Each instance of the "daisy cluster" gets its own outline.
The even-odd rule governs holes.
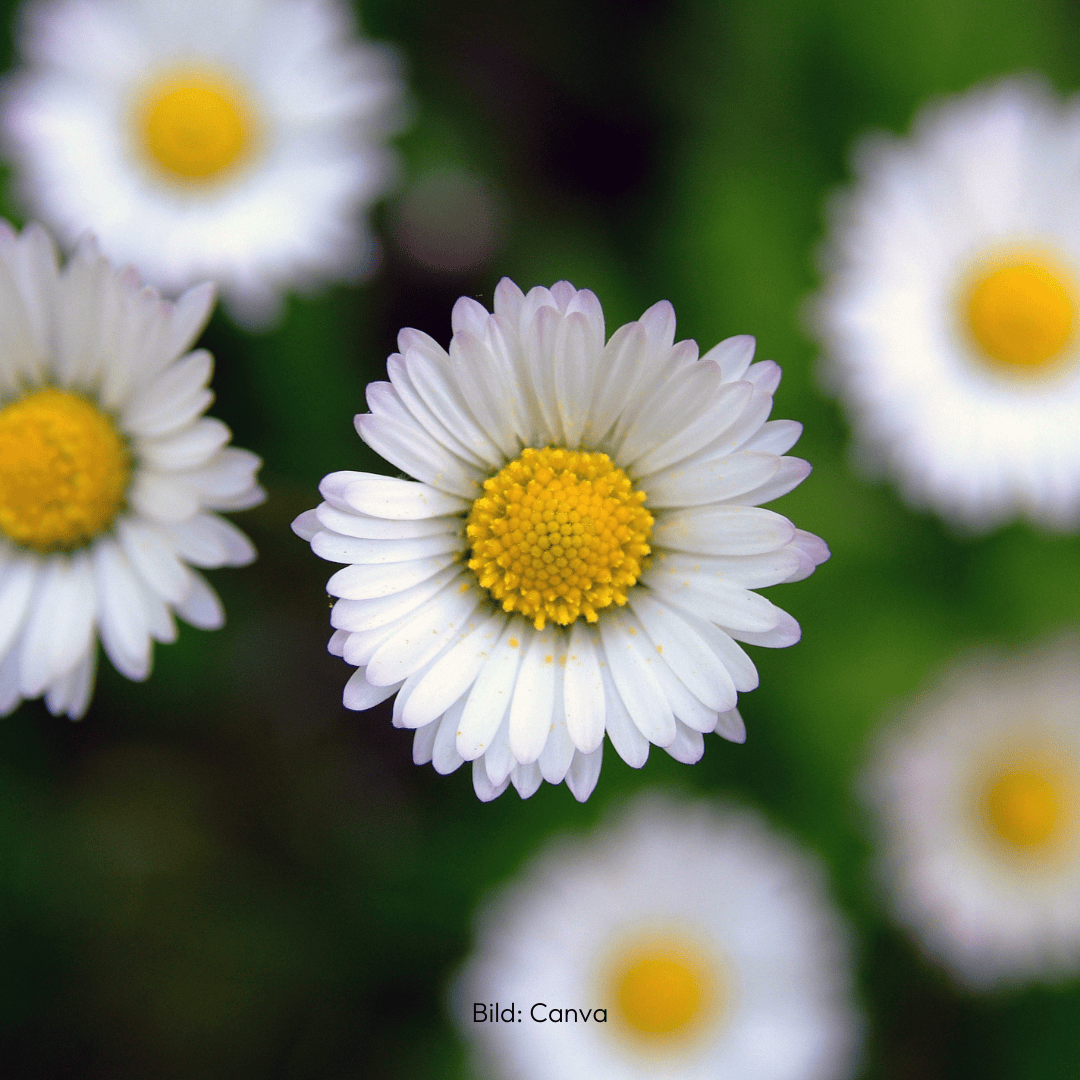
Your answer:
[[[0,134],[25,206],[57,236],[67,261],[43,225],[0,226],[0,713],[39,696],[54,715],[83,717],[92,699],[99,646],[127,679],[148,677],[154,644],[177,639],[176,617],[205,630],[223,625],[222,603],[199,570],[251,563],[255,547],[223,514],[259,504],[258,456],[230,445],[230,428],[209,416],[212,356],[195,346],[219,290],[232,319],[249,331],[275,324],[291,291],[364,276],[378,261],[366,214],[395,176],[387,138],[402,121],[402,85],[392,51],[362,40],[340,0],[37,0],[19,21],[20,64],[0,88]],[[799,622],[759,590],[803,581],[831,556],[826,542],[765,505],[795,490],[812,470],[793,450],[803,426],[771,416],[782,370],[742,334],[700,353],[696,341],[677,339],[674,307],[662,300],[610,334],[598,296],[564,281],[525,290],[503,277],[489,309],[465,296],[452,307],[449,345],[406,327],[354,423],[360,439],[387,463],[385,472],[331,471],[292,530],[332,564],[329,651],[351,667],[342,700],[412,733],[412,760],[447,775],[467,764],[480,801],[562,784],[582,803],[597,789],[605,747],[638,770],[657,747],[682,764],[702,759],[708,734],[746,741],[739,700],[760,682],[749,648],[787,648],[801,639]],[[967,539],[1023,518],[1043,530],[1076,531],[1080,517],[1080,102],[1063,103],[1037,79],[1010,79],[923,107],[909,136],[866,135],[854,148],[854,183],[831,202],[820,288],[807,307],[825,382],[846,408],[859,466],[889,476],[912,507],[932,511]],[[744,1077],[748,1080],[847,1080],[859,1065],[862,1031],[849,930],[831,900],[822,864],[749,808],[641,798],[579,841],[551,843],[487,904],[449,998],[483,1071],[520,1080]],[[1080,960],[1080,647],[1071,640],[1010,658],[963,661],[875,740],[858,785],[875,830],[877,881],[884,904],[928,957],[969,990],[1077,975]]]

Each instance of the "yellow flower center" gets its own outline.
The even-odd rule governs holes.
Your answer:
[[[81,547],[110,526],[121,507],[130,476],[131,456],[113,422],[85,397],[69,391],[46,387],[0,409],[0,532],[13,543],[44,553]]]
[[[484,494],[474,502],[468,517],[467,533],[473,554],[469,564],[481,584],[508,611],[518,611],[542,630],[548,619],[566,626],[583,614],[589,622],[597,622],[597,610],[626,602],[626,591],[636,583],[642,571],[642,561],[648,553],[653,517],[644,509],[645,493],[635,490],[629,478],[604,454],[547,447],[540,449],[529,448],[484,483]]]
[[[1046,846],[1055,839],[1063,823],[1063,793],[1060,778],[1048,770],[1027,766],[1011,767],[1002,772],[988,784],[985,797],[985,812],[993,833],[1013,849],[1028,851]]]
[[[184,71],[156,81],[144,94],[138,116],[138,126],[145,151],[151,161],[173,179],[189,183],[201,183],[217,179],[236,167],[251,148],[254,132],[252,117],[243,92],[220,76]]]
[[[976,342],[991,361],[1018,372],[1031,372],[1054,364],[1073,338],[1077,319],[1076,290],[1069,274],[1062,269],[1047,267],[1048,260],[1021,259],[1004,265],[998,264],[978,278],[969,295],[967,309],[968,326]]]
[[[611,970],[610,991],[616,1019],[629,1027],[637,1035],[652,1041],[666,1040],[691,1033],[700,1028],[706,1019],[717,1011],[719,1001],[713,972],[696,957],[692,949],[681,946],[660,945],[634,951],[616,961]]]

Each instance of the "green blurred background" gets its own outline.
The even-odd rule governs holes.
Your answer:
[[[1013,70],[1042,71],[1063,94],[1080,88],[1080,16],[1073,5],[1047,0],[912,0],[900,5],[839,0],[596,0],[459,0],[368,0],[360,15],[367,32],[400,48],[411,88],[411,126],[400,138],[402,181],[373,217],[384,247],[381,272],[369,283],[294,301],[276,331],[250,337],[216,314],[202,341],[217,355],[215,414],[265,459],[266,505],[236,517],[261,552],[254,567],[210,573],[227,606],[228,626],[214,635],[183,627],[177,645],[158,648],[150,682],[128,683],[102,661],[96,698],[83,723],[53,718],[35,701],[0,724],[0,1073],[9,1077],[468,1078],[468,1057],[443,1008],[446,984],[466,954],[475,904],[557,832],[582,830],[645,785],[750,800],[829,861],[836,896],[857,930],[860,996],[870,1021],[865,1078],[1073,1077],[1080,1061],[1080,990],[1075,986],[967,998],[882,919],[868,872],[869,843],[851,788],[870,731],[959,653],[979,645],[1026,645],[1075,622],[1080,611],[1080,542],[1014,526],[980,542],[962,541],[850,471],[843,416],[816,388],[815,347],[800,330],[800,305],[812,287],[827,194],[844,180],[850,139],[874,124],[903,132],[922,101]],[[446,779],[411,763],[411,733],[391,729],[388,706],[353,715],[339,704],[349,668],[328,654],[327,565],[288,530],[293,516],[315,504],[320,476],[344,468],[390,471],[354,436],[351,419],[405,324],[449,342],[452,300],[467,293],[487,303],[503,273],[525,288],[565,278],[600,295],[610,331],[662,297],[674,302],[681,332],[707,348],[726,335],[751,332],[785,373],[773,413],[807,425],[796,452],[814,462],[813,477],[774,507],[829,541],[834,557],[806,582],[773,591],[804,626],[804,641],[787,651],[752,650],[763,685],[741,703],[750,736],[743,748],[709,738],[704,761],[688,769],[659,751],[636,773],[608,750],[596,794],[580,807],[564,786],[479,804],[466,768]],[[474,178],[472,209],[490,241],[469,268],[435,271],[414,257],[438,222],[449,169]],[[9,196],[3,212],[22,221]]]

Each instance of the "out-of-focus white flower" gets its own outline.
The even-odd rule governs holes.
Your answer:
[[[954,670],[939,690],[918,702],[905,722],[886,733],[863,780],[864,794],[879,816],[882,834],[881,874],[897,918],[914,933],[927,953],[945,964],[959,981],[976,988],[1080,971],[1080,648],[1071,643],[1013,661],[974,661]]]
[[[847,405],[864,461],[893,473],[911,504],[931,507],[945,519],[968,530],[984,530],[1021,515],[1047,527],[1072,529],[1080,522],[1080,280],[1080,101],[1061,104],[1041,82],[1012,79],[928,106],[918,115],[909,139],[876,134],[861,139],[854,156],[855,187],[836,200],[824,256],[825,284],[811,312],[826,351],[825,375]]]
[[[526,295],[505,278],[496,289],[494,315],[466,297],[455,304],[449,354],[423,332],[403,330],[387,365],[390,380],[367,387],[368,413],[355,418],[363,440],[416,482],[354,472],[332,473],[321,482],[324,504],[294,521],[294,529],[323,559],[348,564],[326,586],[335,597],[330,650],[359,668],[345,688],[345,706],[365,710],[396,693],[394,724],[415,729],[414,759],[447,773],[472,760],[474,787],[484,801],[498,796],[512,780],[522,798],[565,778],[578,800],[587,798],[597,782],[605,731],[619,755],[636,768],[644,764],[653,743],[684,763],[700,759],[708,731],[744,741],[736,694],[757,686],[757,670],[736,641],[781,648],[800,638],[796,621],[751,589],[807,577],[829,554],[825,543],[760,505],[793,489],[811,470],[804,460],[783,456],[802,432],[795,421],[766,422],[781,372],[771,361],[751,365],[755,340],[740,336],[723,341],[699,360],[695,342],[676,342],[672,305],[661,302],[606,340],[603,313],[595,295],[562,282]]]
[[[475,949],[452,993],[453,1016],[492,1077],[519,1080],[714,1080],[838,1080],[853,1074],[862,1024],[853,1000],[846,929],[827,897],[820,865],[744,810],[708,808],[650,798],[642,799],[625,819],[582,842],[555,844],[481,915]],[[494,1021],[490,1012],[497,1001],[502,1015]]]
[[[87,239],[62,271],[51,239],[36,225],[16,235],[5,221],[0,226],[0,711],[6,715],[23,699],[44,695],[51,713],[80,717],[92,695],[98,638],[115,667],[128,678],[142,680],[150,673],[152,641],[171,642],[177,637],[173,612],[199,628],[222,626],[225,616],[214,590],[191,566],[244,565],[256,557],[245,535],[212,511],[242,509],[259,503],[264,495],[253,479],[260,460],[247,451],[227,447],[231,432],[221,421],[201,417],[213,398],[207,387],[213,360],[204,350],[187,351],[210,315],[214,288],[200,285],[170,304],[142,285],[133,270],[116,271]]]
[[[70,244],[89,227],[115,262],[132,262],[151,283],[175,293],[203,279],[217,280],[230,311],[247,325],[266,325],[279,314],[286,289],[358,274],[371,262],[372,243],[363,214],[391,178],[391,162],[383,142],[401,86],[387,53],[355,39],[349,11],[336,0],[42,0],[30,7],[18,39],[26,66],[9,80],[3,104],[3,126],[9,153],[16,159],[20,189],[29,207]]]

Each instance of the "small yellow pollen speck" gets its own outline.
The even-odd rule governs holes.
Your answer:
[[[659,644],[658,643],[655,647],[658,654],[662,654],[663,652],[663,646]]]
[[[994,264],[975,281],[967,298],[966,318],[969,330],[986,358],[1000,367],[1030,373],[1054,365],[1075,335],[1078,310],[1076,285],[1069,272],[1043,257],[1027,255]]]
[[[43,553],[76,549],[109,528],[121,508],[131,474],[131,456],[114,422],[83,395],[50,387],[31,394],[0,409],[0,531],[13,543]]]
[[[508,642],[511,648],[519,648],[519,640],[515,637],[511,637]]]
[[[468,582],[463,582],[458,589],[459,594],[463,594],[469,590],[470,586]]]
[[[179,70],[158,78],[143,92],[135,115],[135,125],[148,160],[172,180],[190,184],[200,184],[215,180],[233,171],[251,151],[256,133],[251,110],[243,92],[221,75],[200,70]]]
[[[626,603],[626,594],[642,574],[654,518],[644,507],[646,493],[635,490],[629,478],[604,454],[550,447],[528,449],[484,483],[484,494],[473,503],[468,518],[467,532],[472,554],[469,564],[479,582],[507,612],[519,611],[541,631],[549,620],[565,627],[583,615],[588,622],[597,622],[599,609]]]
[[[547,654],[544,659],[545,664],[551,664],[554,662],[554,658],[553,654]]]

